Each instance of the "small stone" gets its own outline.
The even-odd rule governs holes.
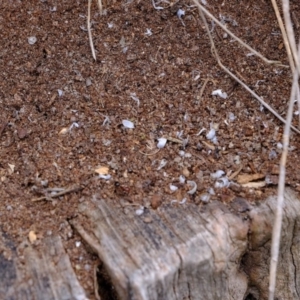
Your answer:
[[[190,173],[190,172],[186,167],[184,168],[183,169],[182,173],[185,177],[189,177]]]
[[[160,195],[153,195],[151,199],[151,207],[154,209],[156,209],[160,206],[162,202],[162,200]]]
[[[152,218],[150,217],[144,217],[143,220],[144,223],[151,223],[152,222]]]
[[[92,82],[90,78],[87,78],[86,81],[86,86],[88,87],[92,85]]]
[[[18,128],[17,132],[19,139],[25,139],[23,138],[27,137],[28,133],[26,129],[24,128]]]

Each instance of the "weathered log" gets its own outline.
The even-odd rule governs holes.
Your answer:
[[[192,204],[176,206],[166,205],[155,211],[146,209],[143,215],[137,216],[134,209],[126,215],[123,210],[100,199],[80,205],[81,218],[71,221],[73,225],[102,260],[113,285],[117,292],[119,299],[207,299],[267,299],[272,227],[277,197],[270,197],[256,205],[250,205],[244,200],[237,197],[229,207],[217,202],[201,207]],[[299,299],[300,278],[299,273],[300,259],[298,243],[300,235],[299,228],[300,203],[293,191],[287,190],[286,196],[284,220],[276,295],[280,299]]]
[[[40,250],[29,244],[22,250],[18,249],[23,252],[23,258],[17,255],[17,249],[12,240],[6,235],[2,233],[0,241],[1,254],[0,255],[0,299],[18,300],[22,299],[26,299],[30,300],[35,299],[51,300],[55,299],[60,300],[64,299],[87,300],[85,293],[78,281],[72,268],[69,258],[64,249],[60,237],[49,237],[43,240],[43,244]],[[23,248],[24,244],[18,247]]]
[[[249,233],[249,243],[248,250],[244,256],[242,262],[242,267],[248,276],[248,293],[253,295],[254,299],[268,299],[269,269],[271,259],[270,254],[272,229],[276,208],[276,197],[270,197],[265,201],[260,203],[260,205],[253,207],[249,213],[251,220],[251,227]],[[285,194],[285,199],[281,237],[280,252],[278,263],[276,287],[276,298],[285,300],[300,299],[300,230],[300,202],[295,193],[288,189]]]
[[[247,249],[247,235],[250,222],[242,216],[238,216],[230,212],[225,206],[218,202],[210,204],[202,212],[200,207],[191,204],[177,207],[169,205],[160,208],[156,211],[146,210],[142,216],[138,216],[132,212],[125,215],[122,210],[108,205],[103,199],[95,202],[81,204],[80,211],[85,218],[81,220],[81,226],[78,220],[73,220],[73,225],[90,246],[96,251],[99,257],[103,262],[120,299],[242,299],[247,291],[247,277],[240,267],[241,260]]]
[[[145,209],[143,215],[136,215],[134,206],[126,209],[100,199],[94,199],[80,204],[78,217],[70,221],[89,247],[97,254],[103,263],[101,274],[107,278],[99,278],[99,284],[110,282],[112,288],[102,295],[101,285],[98,290],[103,300],[110,299],[161,299],[165,300],[182,299],[257,299],[262,300],[267,299],[272,227],[276,204],[276,197],[271,197],[257,204],[249,205],[245,199],[237,198],[228,206],[216,201],[201,207],[192,204],[176,205],[164,205],[155,210]],[[0,299],[86,299],[85,294],[76,277],[59,237],[51,237],[44,239],[39,247],[19,245],[18,250],[12,239],[3,233],[0,237]],[[277,280],[276,297],[284,300],[300,299],[300,278],[299,271],[300,265],[299,230],[300,202],[291,190],[286,191],[281,246]]]

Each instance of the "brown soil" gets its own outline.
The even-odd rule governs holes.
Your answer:
[[[29,1],[1,1],[0,12],[0,216],[1,230],[14,238],[17,243],[27,239],[30,231],[37,233],[39,243],[46,235],[57,234],[61,235],[78,277],[89,297],[93,300],[93,268],[100,262],[81,245],[75,244],[80,238],[67,222],[77,215],[77,204],[97,196],[122,206],[133,205],[156,208],[163,202],[173,202],[179,209],[182,201],[187,205],[192,202],[203,205],[203,198],[212,187],[216,195],[210,195],[210,201],[229,202],[238,196],[254,202],[265,199],[266,195],[276,192],[283,125],[254,98],[220,69],[210,51],[210,44],[197,10],[191,3],[182,1],[169,5],[162,3],[164,10],[154,10],[151,1],[120,1],[109,5],[101,17],[94,2],[92,9],[92,31],[98,60],[93,62],[86,30],[87,3],[80,1]],[[208,1],[207,8],[233,32],[269,59],[288,63],[279,28],[270,1]],[[267,65],[239,45],[216,26],[212,33],[224,64],[242,79],[285,118],[291,83],[291,74],[288,68]],[[267,186],[257,189],[239,186],[235,177],[229,187],[215,188],[216,181],[210,174],[221,169],[229,176],[239,169],[241,174],[262,174],[259,181],[266,180]],[[300,170],[296,165],[299,155],[299,135],[292,133],[286,183],[299,190]],[[82,189],[51,199],[54,188],[69,188],[76,186]],[[181,174],[188,180],[197,182],[197,193],[189,194],[190,184],[178,182]],[[295,20],[300,19],[300,4],[296,0],[291,3]],[[215,127],[217,140],[215,144],[206,137],[211,125]],[[226,100],[210,94],[219,88],[230,96]],[[157,146],[158,138],[169,138],[165,147],[159,150]],[[112,178],[99,178],[95,170],[99,167]],[[132,121],[135,127],[129,130],[122,125],[123,119]],[[186,12],[181,21],[176,15],[179,8]],[[29,36],[38,40],[32,46],[28,41]],[[47,200],[31,201],[45,195]],[[170,184],[178,187],[177,191],[171,191]],[[206,88],[201,89],[208,78]],[[295,117],[294,125],[299,126]],[[299,30],[296,20],[295,29]]]

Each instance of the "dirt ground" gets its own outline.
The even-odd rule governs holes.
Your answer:
[[[92,9],[92,31],[97,58],[96,62],[92,59],[87,32],[87,1],[27,0],[9,0],[0,2],[0,218],[1,230],[9,235],[18,243],[28,239],[29,232],[34,232],[38,238],[35,243],[42,243],[43,237],[58,233],[62,238],[77,275],[89,298],[94,299],[93,268],[100,263],[83,245],[79,236],[69,225],[68,220],[77,216],[77,205],[94,197],[105,199],[123,207],[126,214],[126,205],[136,205],[138,215],[145,208],[156,209],[162,202],[171,202],[179,207],[193,202],[203,206],[208,200],[229,203],[237,196],[254,202],[263,200],[268,194],[276,192],[283,129],[283,125],[254,98],[220,69],[210,50],[209,40],[195,6],[189,1],[156,4],[165,8],[160,10],[154,8],[151,1],[119,1],[108,5],[101,17],[94,1]],[[276,60],[288,65],[281,34],[270,1],[207,0],[206,8],[238,36],[269,59]],[[291,73],[288,68],[268,65],[257,58],[209,21],[211,31],[224,64],[285,118],[291,83]],[[300,170],[297,166],[300,149],[300,136],[293,132],[287,168],[287,184],[299,191]],[[300,2],[295,0],[291,2],[295,31],[300,31]],[[226,99],[211,94],[218,88],[229,95]],[[295,107],[294,125],[298,126],[298,108]],[[132,122],[135,128],[126,128],[123,120]],[[163,137],[168,141],[161,149],[157,142],[164,143]],[[178,18],[178,9],[185,12]],[[57,192],[66,193],[59,198]]]

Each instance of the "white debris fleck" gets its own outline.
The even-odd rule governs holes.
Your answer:
[[[229,179],[226,177],[221,177],[223,178],[219,178],[215,183],[215,188],[221,188],[228,187],[230,183],[229,184]]]
[[[184,118],[183,118],[186,123],[189,119],[189,116],[187,112],[184,114]]]
[[[184,157],[185,155],[185,151],[181,150],[180,149],[179,154],[180,156]]]
[[[183,141],[182,146],[184,148],[188,145],[189,139],[189,138],[188,136],[186,139],[183,139],[182,143]]]
[[[192,188],[186,193],[190,194],[194,194],[197,190],[197,185],[195,181],[189,181],[188,179],[187,184],[190,185]]]
[[[141,105],[140,104],[140,101],[138,97],[137,98],[136,93],[130,93],[130,95],[131,99],[135,101],[136,103],[137,101],[137,106]]]
[[[157,170],[161,170],[162,168],[166,166],[167,162],[167,160],[166,159],[162,159],[158,168],[157,169]]]
[[[206,131],[205,127],[204,129],[203,127],[196,135],[198,136],[202,134],[202,132]]]
[[[154,0],[152,0],[153,7],[157,10],[162,10],[165,8],[158,6],[156,6],[156,4]]]
[[[277,148],[280,149],[284,148],[283,147],[283,144],[279,142],[277,144]]]
[[[157,148],[161,149],[164,148],[167,142],[167,139],[165,138],[158,138]]]
[[[147,28],[146,31],[145,35],[147,36],[151,36],[152,34],[152,33],[151,29]]]
[[[207,1],[205,0],[201,0],[201,1],[203,5],[207,5]]]
[[[207,133],[206,138],[209,140],[211,140],[215,138],[216,134],[216,132],[214,128],[211,128],[209,132]]]
[[[214,96],[219,96],[221,98],[225,99],[227,98],[227,94],[226,92],[222,92],[222,90],[220,89],[218,89],[212,92],[213,97]]]
[[[80,241],[76,241],[75,244],[75,245],[77,248],[80,247],[81,243]]]
[[[108,28],[112,29],[110,28],[113,28],[114,24],[111,22],[107,23],[108,27]]]
[[[277,156],[277,152],[273,149],[272,149],[269,154],[269,159],[272,160],[270,159],[275,159]]]
[[[32,37],[28,37],[28,43],[31,45],[33,45],[37,42],[37,38],[34,36],[30,36]]]
[[[107,174],[101,174],[98,176],[100,179],[104,179],[107,180],[111,179],[111,175]]]
[[[64,92],[63,94],[63,91],[60,89],[57,90],[59,97],[63,96]]]
[[[86,27],[82,25],[80,27],[81,30],[87,32],[88,31],[87,27]]]
[[[294,115],[299,115],[299,110],[298,110],[294,112]]]
[[[179,204],[183,204],[186,203],[187,199],[188,198],[183,198],[182,201],[179,202]]]
[[[169,185],[171,191],[173,192],[179,189],[178,188],[178,187],[172,184]]]
[[[122,120],[122,123],[125,128],[132,129],[135,127],[133,122],[132,122],[128,120]]]
[[[182,139],[183,131],[182,129],[181,131],[176,133],[176,136],[178,139]]]
[[[102,126],[106,126],[105,125],[110,123],[110,120],[108,116],[105,116],[105,118],[102,124]]]
[[[135,214],[138,216],[142,215],[144,212],[144,207],[143,206],[139,206],[141,207],[135,211]]]
[[[214,173],[211,173],[210,175],[213,179],[217,179],[222,177],[225,173],[223,170],[218,170]]]
[[[218,142],[218,140],[216,136],[211,140],[214,144],[217,144]]]
[[[185,11],[181,9],[178,9],[177,14],[178,18],[182,19],[180,18],[185,15]]]
[[[77,122],[73,122],[70,127],[69,130],[70,132],[74,127],[79,128],[80,127],[78,123]]]
[[[90,78],[87,78],[86,81],[86,86],[88,87],[92,85],[92,82]]]
[[[112,141],[104,138],[102,140],[103,145],[107,147],[111,145]]]
[[[179,202],[176,200],[171,200],[171,205],[174,203],[178,203],[182,205],[186,203],[187,199],[188,198],[183,198],[183,200]]]
[[[208,189],[208,193],[211,195],[215,195],[215,192],[213,188],[212,187]]]
[[[205,193],[200,196],[200,200],[205,203],[209,202],[210,198],[210,194]]]
[[[185,177],[182,175],[180,175],[179,178],[179,182],[182,184],[186,183],[185,182]]]
[[[190,153],[185,153],[184,157],[187,158],[191,158],[192,156],[192,154]]]
[[[228,117],[229,121],[232,122],[236,119],[235,115],[231,112],[229,112]]]
[[[56,12],[57,11],[57,7],[55,6],[54,5],[51,9],[51,6],[49,10],[51,11],[49,12]]]

